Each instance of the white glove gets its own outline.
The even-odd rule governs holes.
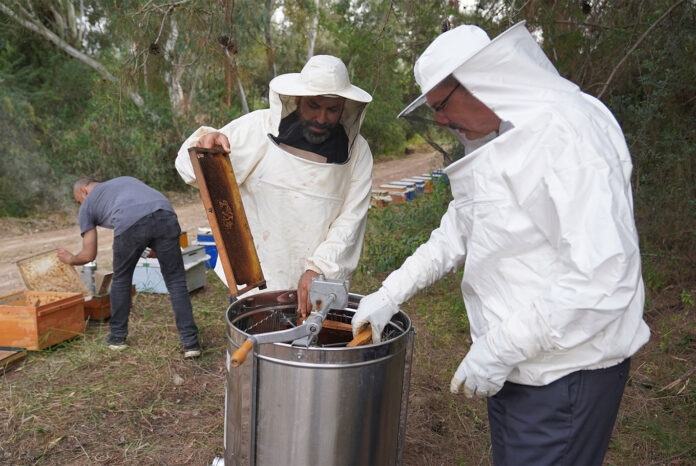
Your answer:
[[[359,306],[352,319],[352,327],[353,335],[356,336],[368,323],[371,324],[372,334],[372,343],[379,343],[381,340],[381,333],[390,320],[392,316],[398,312],[399,308],[388,295],[384,287],[375,292],[361,299]]]
[[[460,364],[451,381],[450,388],[451,393],[459,393],[460,387],[464,383],[464,393],[467,398],[477,397],[490,397],[499,392],[513,368],[502,363],[492,352],[484,335],[473,343],[470,350]]]

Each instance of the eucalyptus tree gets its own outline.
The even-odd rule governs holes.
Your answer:
[[[353,80],[373,95],[373,100],[368,109],[365,120],[363,133],[368,139],[373,150],[379,152],[397,149],[404,146],[413,131],[403,122],[395,117],[409,100],[419,93],[412,72],[415,61],[425,48],[444,28],[463,20],[464,16],[456,2],[437,0],[338,0],[328,3],[326,13],[322,13],[321,29],[327,33],[318,35],[316,51],[330,51],[340,56],[347,64]]]
[[[99,10],[98,2],[65,0],[0,0],[0,12],[24,28],[34,33],[53,44],[70,56],[78,60],[92,69],[109,81],[118,83],[119,79],[98,58],[100,49],[87,41],[90,32],[99,29],[100,25],[94,13]],[[142,106],[144,102],[142,98],[136,90],[130,88],[125,91],[137,106]]]

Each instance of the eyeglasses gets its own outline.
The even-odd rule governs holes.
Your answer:
[[[437,106],[433,107],[432,107],[434,112],[436,113],[440,113],[444,111],[448,101],[455,91],[459,88],[461,84],[457,82],[457,84],[449,93]]]

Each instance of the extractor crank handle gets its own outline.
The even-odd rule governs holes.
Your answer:
[[[316,334],[320,331],[321,323],[318,324],[311,322],[288,329],[274,332],[257,334],[248,338],[232,355],[230,359],[230,365],[235,368],[240,366],[245,360],[248,354],[253,348],[254,344],[265,344],[296,340],[312,334]]]
[[[325,301],[318,300],[314,304],[314,310],[310,314],[321,316],[321,321],[323,321],[334,303],[337,301],[337,297],[335,293],[330,293]]]
[[[230,365],[235,368],[239,367],[245,360],[248,354],[253,348],[253,342],[251,339],[247,339],[232,355],[230,361]]]

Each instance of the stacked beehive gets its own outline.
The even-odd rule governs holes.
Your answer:
[[[393,181],[380,185],[378,189],[373,189],[371,195],[371,207],[382,208],[391,203],[399,203],[413,200],[421,193],[433,193],[434,182],[441,179],[443,175],[442,171],[436,170],[431,173],[427,173]]]

